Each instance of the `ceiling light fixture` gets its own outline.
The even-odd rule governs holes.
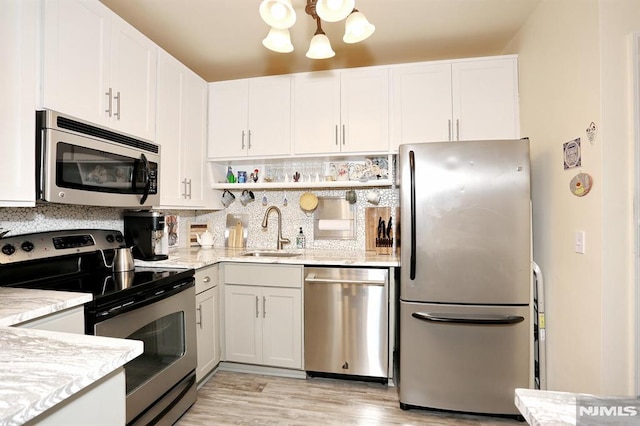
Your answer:
[[[346,18],[345,25],[345,33],[343,39],[344,43],[355,43],[365,40],[375,32],[375,26],[369,23],[366,17],[355,8],[355,0],[306,0],[305,12],[316,21],[316,31],[310,43],[309,49],[306,53],[307,58],[318,59],[332,58],[335,54],[328,38],[322,29],[321,21],[332,22],[337,22]],[[289,28],[295,24],[296,16],[290,0],[263,0],[260,6],[259,11],[262,18],[271,28],[268,35],[262,42],[264,46],[273,51],[283,53],[288,53],[294,50],[290,40]]]

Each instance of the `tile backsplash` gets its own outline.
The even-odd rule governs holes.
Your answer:
[[[267,191],[258,190],[254,192],[255,200],[244,207],[238,199],[242,191],[232,191],[237,199],[226,209],[196,216],[191,220],[207,223],[215,237],[214,246],[224,247],[224,232],[226,224],[226,217],[228,213],[245,213],[249,216],[247,246],[251,248],[259,248],[276,249],[277,215],[271,212],[267,229],[262,228],[261,224],[266,210],[271,204],[276,206],[282,211],[282,235],[292,241],[285,248],[295,248],[295,239],[301,226],[306,238],[306,248],[341,250],[363,250],[365,246],[365,208],[372,205],[366,199],[366,194],[370,191],[377,191],[381,194],[379,206],[398,206],[398,191],[394,189],[383,188],[364,188],[356,190],[356,240],[317,240],[313,238],[314,214],[308,214],[300,208],[299,201],[302,194],[308,191],[295,191],[291,190]],[[333,189],[331,190],[309,190],[320,197],[344,197],[346,189]],[[265,206],[262,200],[266,195],[267,201]],[[284,204],[285,196],[287,200],[286,207]]]
[[[123,209],[83,206],[74,206],[58,204],[39,204],[35,207],[27,208],[0,208],[0,227],[11,231],[9,235],[16,235],[26,233],[68,229],[91,228],[123,230],[122,214]]]
[[[314,214],[307,214],[299,207],[299,198],[306,190],[254,190],[255,200],[244,207],[239,200],[242,191],[240,185],[238,190],[232,190],[237,199],[227,208],[217,211],[162,210],[166,215],[171,214],[177,215],[179,222],[178,226],[179,246],[184,247],[188,245],[188,229],[190,223],[207,223],[215,237],[214,246],[223,247],[227,213],[245,213],[249,216],[247,247],[276,249],[277,215],[271,212],[267,229],[263,229],[261,225],[266,209],[273,204],[282,211],[282,236],[291,240],[284,248],[295,248],[295,239],[301,226],[306,237],[306,248],[340,250],[363,250],[365,246],[365,208],[373,205],[366,200],[366,194],[372,190],[381,193],[379,207],[398,205],[398,190],[387,188],[356,188],[356,240],[314,240],[313,235]],[[64,229],[93,228],[123,230],[122,214],[125,209],[115,208],[76,206],[55,204],[39,204],[31,208],[0,208],[0,228],[11,230],[9,235]],[[320,197],[344,197],[346,189],[331,189],[329,190],[308,190]],[[263,205],[263,197],[267,198],[267,204]]]

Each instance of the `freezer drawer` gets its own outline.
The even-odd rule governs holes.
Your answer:
[[[401,406],[406,405],[478,413],[515,415],[520,414],[514,404],[514,388],[528,388],[530,371],[530,306],[470,306],[439,304],[409,303],[400,301],[400,359],[399,394]]]
[[[304,327],[305,371],[373,377],[387,379],[388,372],[388,270],[363,268],[306,268],[304,290]]]

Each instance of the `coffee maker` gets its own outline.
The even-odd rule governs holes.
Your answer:
[[[127,246],[133,247],[132,251],[134,258],[149,261],[163,260],[168,258],[165,247],[163,247],[162,241],[164,233],[165,223],[164,215],[160,212],[152,211],[124,211],[124,235]]]

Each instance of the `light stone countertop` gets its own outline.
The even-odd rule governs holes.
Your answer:
[[[92,294],[46,290],[36,290],[4,287],[0,287],[0,326],[11,326],[81,305],[92,300]]]
[[[22,289],[0,288],[0,366],[0,426],[22,424],[43,413],[57,404],[118,369],[143,352],[143,343],[139,341],[12,327],[7,327],[43,316],[78,306],[92,299],[91,295],[66,292]]]
[[[576,425],[576,398],[578,394],[566,392],[560,392],[519,388],[515,390],[515,404],[529,425],[535,426],[558,425]]]
[[[263,251],[276,251],[272,249],[249,248],[241,249],[234,249],[214,247],[212,248],[190,247],[169,250],[169,259],[161,261],[147,261],[135,260],[137,266],[176,268],[192,268],[196,269],[221,262],[269,263],[303,265],[326,266],[354,266],[377,267],[399,267],[399,256],[393,255],[379,255],[374,252],[362,251],[321,250],[313,249],[291,249],[282,251],[301,254],[294,257],[242,256],[244,252]]]

